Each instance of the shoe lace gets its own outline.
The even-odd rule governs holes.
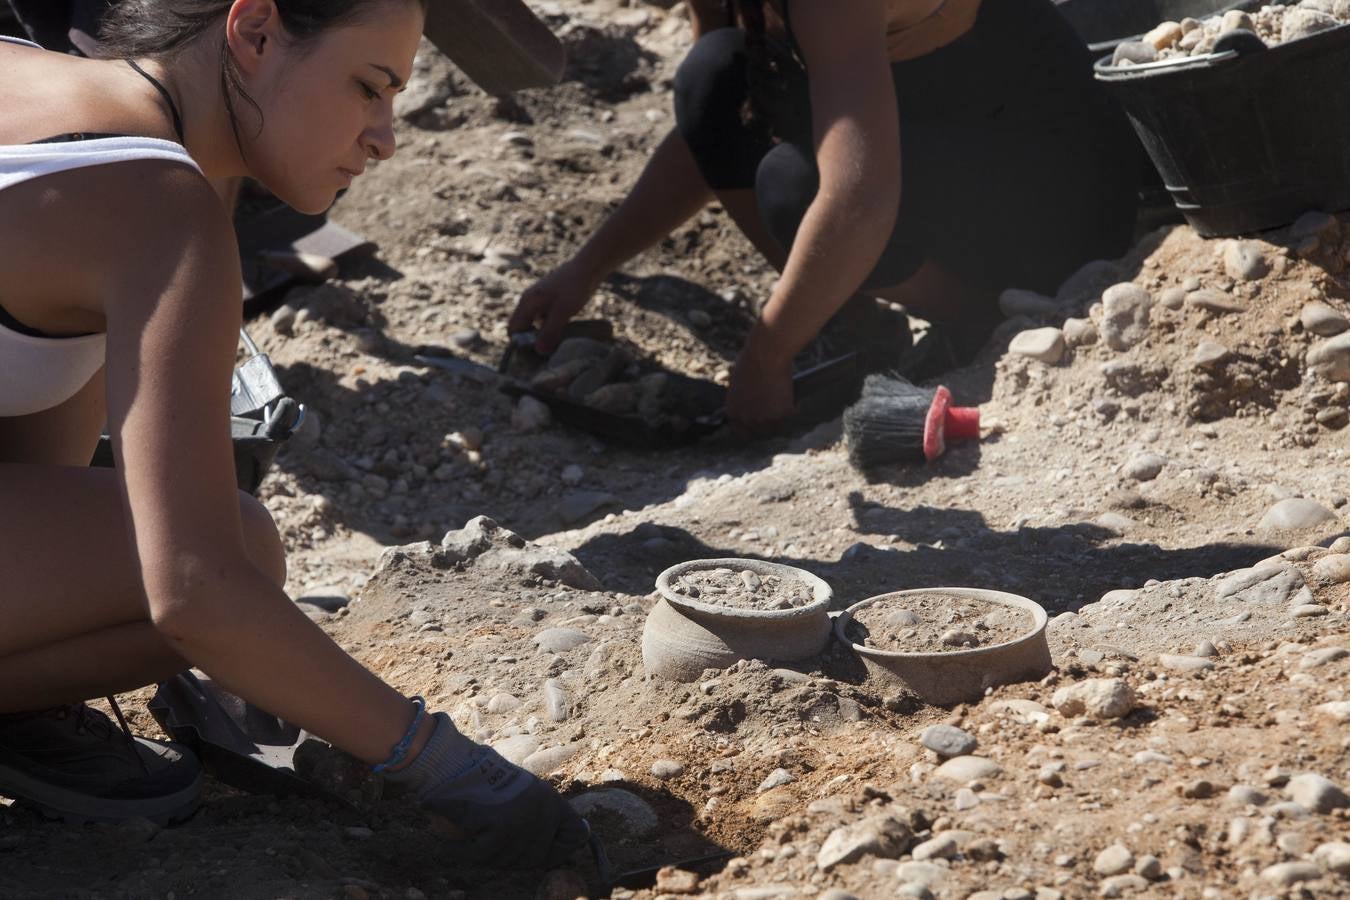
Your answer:
[[[120,732],[111,728],[108,719],[95,711],[83,702],[58,707],[63,717],[70,716],[74,718],[77,731],[82,731],[111,740],[120,736],[133,751],[133,755],[146,775],[150,774],[149,769],[139,752],[134,752],[135,737],[113,695],[105,697],[120,728]]]

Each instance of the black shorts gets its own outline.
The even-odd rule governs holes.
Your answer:
[[[1134,229],[1138,179],[1138,143],[1122,113],[1094,80],[1089,52],[1048,0],[984,0],[973,28],[956,41],[920,58],[891,65],[900,122],[902,187],[896,227],[864,287],[898,286],[929,259],[971,281],[995,289],[1018,287],[1051,293],[1080,265],[1093,259],[1118,257],[1128,249]],[[751,89],[744,33],[728,27],[703,36],[682,65],[675,80],[677,123],[710,186],[716,190],[755,189],[764,223],[786,250],[817,192],[819,182],[810,117],[809,73],[801,69],[784,71],[774,96],[754,108],[767,108],[772,122],[746,122],[744,112]]]

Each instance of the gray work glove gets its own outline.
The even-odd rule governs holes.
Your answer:
[[[538,868],[558,866],[589,841],[590,827],[550,785],[510,762],[495,751],[460,734],[447,714],[440,712],[433,715],[434,730],[427,744],[407,768],[386,774],[390,780],[412,786],[423,809],[443,817],[464,834],[462,848],[468,860],[484,866]]]

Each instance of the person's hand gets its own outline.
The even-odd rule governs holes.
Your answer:
[[[784,358],[762,348],[752,337],[740,355],[732,371],[731,382],[727,397],[727,417],[733,427],[746,433],[761,430],[791,415],[795,408],[791,358]]]
[[[391,774],[395,780],[418,782],[417,798],[425,810],[448,821],[458,837],[459,848],[467,860],[484,866],[539,868],[558,866],[589,842],[590,827],[549,784],[504,759],[496,751],[462,736],[445,713],[436,713],[433,736],[407,769]]]
[[[586,304],[598,286],[598,280],[585,271],[576,260],[569,260],[541,279],[523,293],[508,322],[508,331],[512,334],[528,330],[539,323],[540,327],[535,348],[542,354],[551,353],[556,347],[567,324]]]

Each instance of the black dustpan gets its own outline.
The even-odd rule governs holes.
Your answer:
[[[309,733],[266,712],[228,692],[206,677],[189,670],[161,683],[147,708],[170,738],[191,748],[214,778],[244,792],[320,798],[351,806],[342,798],[296,773],[296,752],[309,742],[320,742]]]

